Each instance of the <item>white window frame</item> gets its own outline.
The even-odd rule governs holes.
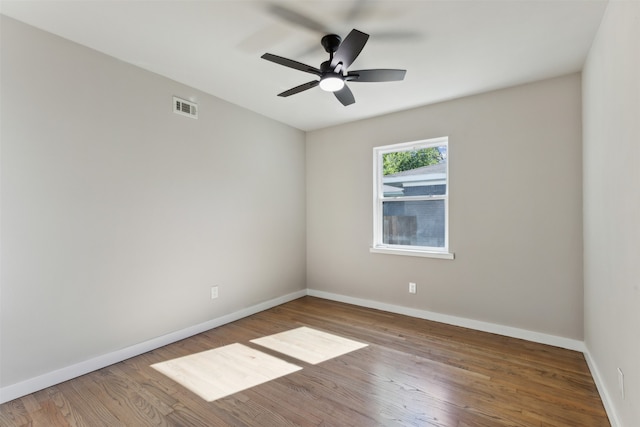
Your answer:
[[[450,161],[448,145],[448,136],[430,139],[373,147],[373,242],[370,252],[377,253],[448,259],[454,259],[454,254],[449,249],[449,195],[450,191],[449,180],[449,165]],[[383,155],[391,152],[408,151],[433,147],[447,145],[447,171],[444,180],[446,187],[446,195],[420,196],[384,196],[383,187]],[[444,200],[445,210],[445,240],[444,247],[433,247],[400,245],[383,243],[383,201],[420,201],[422,200]]]

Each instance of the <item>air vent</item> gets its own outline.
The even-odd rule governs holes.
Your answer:
[[[198,118],[198,111],[197,104],[174,96],[173,99],[173,109],[174,113],[182,115],[196,119]]]

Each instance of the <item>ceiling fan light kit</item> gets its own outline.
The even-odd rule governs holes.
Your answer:
[[[325,35],[320,43],[329,54],[329,60],[322,63],[319,69],[302,63],[272,54],[265,53],[262,58],[281,65],[318,76],[321,80],[313,80],[278,94],[278,96],[287,97],[318,86],[323,90],[334,93],[337,99],[345,106],[355,103],[355,99],[351,91],[345,83],[349,81],[358,82],[376,82],[399,81],[404,79],[407,70],[391,69],[379,69],[347,71],[348,67],[354,62],[368,41],[369,35],[357,30],[353,29],[343,41],[340,36],[333,34]]]
[[[341,77],[335,76],[323,76],[319,83],[320,88],[325,91],[331,92],[335,92],[342,89],[345,85],[344,81]]]

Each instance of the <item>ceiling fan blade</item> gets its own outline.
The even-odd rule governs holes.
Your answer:
[[[348,22],[352,22],[361,17],[364,13],[364,11],[367,5],[365,4],[369,2],[368,0],[355,0],[346,15],[344,21],[348,23]]]
[[[320,81],[314,80],[295,87],[279,94],[277,95],[283,97],[287,97],[301,92],[312,88],[318,86],[319,82]]]
[[[350,71],[345,78],[345,80],[357,82],[377,82],[400,81],[404,79],[407,70],[393,69],[371,69],[369,70],[358,70]]]
[[[318,69],[314,67],[289,59],[268,53],[265,53],[260,57],[266,60],[291,68],[320,76],[322,75],[322,72]]]
[[[355,103],[355,99],[353,94],[349,88],[345,85],[341,90],[334,92],[334,94],[339,101],[345,106],[351,105],[351,104]]]
[[[367,42],[369,35],[360,31],[353,29],[342,42],[333,56],[330,67],[335,68],[339,63],[343,64],[343,70],[348,68],[358,56]]]
[[[271,4],[269,7],[269,12],[286,21],[295,25],[320,33],[330,33],[326,26],[320,22],[314,19],[294,10],[278,4]]]

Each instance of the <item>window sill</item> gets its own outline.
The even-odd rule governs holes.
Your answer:
[[[438,252],[417,250],[405,249],[392,248],[384,247],[371,247],[370,250],[371,253],[375,253],[397,255],[420,257],[434,258],[443,259],[454,259],[454,254],[447,252]]]

